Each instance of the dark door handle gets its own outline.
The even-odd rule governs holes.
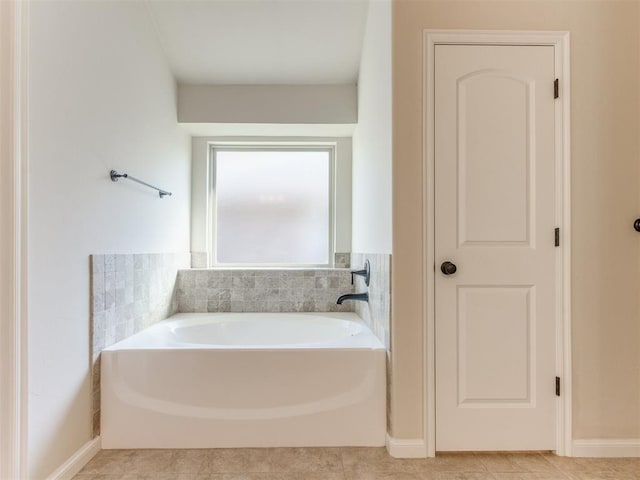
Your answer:
[[[451,275],[455,273],[456,273],[457,269],[456,265],[454,263],[447,261],[446,261],[441,264],[441,272],[445,275]]]

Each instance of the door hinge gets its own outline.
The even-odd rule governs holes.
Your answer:
[[[554,81],[554,99],[560,98],[559,97],[559,79],[556,78]]]
[[[555,247],[559,247],[560,245],[560,228],[555,228]]]
[[[555,392],[556,396],[560,397],[560,377],[556,376],[555,379]]]

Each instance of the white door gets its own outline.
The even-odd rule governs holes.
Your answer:
[[[554,46],[535,46],[436,45],[435,50],[435,264],[436,390],[436,447],[437,451],[494,450],[551,450],[555,448],[555,299],[554,70]],[[449,261],[457,267],[456,273],[442,273],[442,263]]]

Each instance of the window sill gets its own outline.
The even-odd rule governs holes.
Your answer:
[[[319,271],[350,271],[350,268],[346,267],[306,267],[302,266],[298,267],[252,267],[254,266],[244,267],[235,266],[223,267],[218,266],[214,267],[194,267],[186,269],[180,269],[180,271],[190,270],[197,271],[275,271]]]

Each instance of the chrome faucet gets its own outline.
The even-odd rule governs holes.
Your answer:
[[[368,292],[364,292],[366,293],[352,294],[346,294],[342,295],[338,298],[336,303],[338,304],[342,304],[344,300],[350,300],[363,301],[368,302],[369,298]]]

